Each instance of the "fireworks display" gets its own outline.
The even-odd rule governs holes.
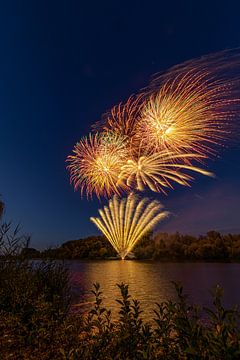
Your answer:
[[[102,120],[96,123],[93,127],[97,132],[87,138],[83,138],[75,147],[72,154],[68,157],[70,177],[75,189],[79,188],[82,194],[86,192],[88,197],[93,195],[110,197],[115,194],[137,190],[149,189],[153,191],[165,193],[167,188],[173,188],[172,182],[188,187],[193,179],[193,173],[199,173],[212,176],[211,173],[199,167],[195,162],[203,162],[207,157],[217,154],[217,147],[224,144],[224,140],[230,137],[234,122],[237,115],[240,102],[238,93],[240,86],[239,75],[240,63],[238,50],[210,55],[175,66],[160,76],[156,76],[147,88],[138,95],[130,97],[127,102],[115,106],[103,116]]]
[[[93,126],[93,133],[79,141],[75,146],[72,154],[67,158],[71,182],[76,190],[80,189],[81,193],[91,197],[94,193],[99,198],[103,196],[110,198],[109,205],[100,210],[100,218],[91,218],[117,251],[123,260],[143,235],[153,227],[157,222],[165,217],[167,213],[161,211],[162,206],[159,202],[137,197],[131,192],[149,190],[166,194],[168,189],[173,189],[174,184],[189,186],[195,173],[214,177],[212,173],[204,169],[205,162],[208,158],[216,155],[219,147],[224,145],[224,141],[230,138],[232,132],[236,133],[235,120],[239,114],[240,64],[239,50],[233,50],[210,55],[181,64],[154,78],[148,87],[138,95],[133,95],[124,103],[120,103],[104,114],[102,119]],[[127,198],[118,199],[124,193],[130,193]]]
[[[99,228],[109,241],[120,256],[123,259],[129,254],[135,245],[142,237],[145,234],[153,228],[155,224],[167,216],[167,212],[162,210],[163,206],[157,200],[151,201],[147,198],[139,199],[135,194],[131,194],[126,198],[119,199],[115,194],[109,202],[109,205],[98,211],[101,217],[97,218],[91,217],[91,221]]]

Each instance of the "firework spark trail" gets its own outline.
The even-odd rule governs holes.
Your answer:
[[[198,167],[184,163],[187,159],[190,164],[190,160],[202,159],[206,157],[198,154],[178,154],[167,151],[162,151],[158,153],[146,156],[141,156],[138,160],[132,159],[127,161],[127,164],[123,165],[121,169],[121,172],[118,177],[118,184],[126,183],[127,186],[142,191],[148,187],[151,190],[155,192],[161,192],[166,193],[165,188],[173,188],[171,182],[174,182],[184,186],[190,186],[189,183],[194,178],[182,171],[185,170],[200,173],[204,175],[214,177],[212,173]]]
[[[123,260],[142,237],[145,234],[153,228],[159,221],[164,219],[169,214],[165,211],[162,211],[163,205],[157,201],[151,201],[147,198],[139,199],[135,194],[131,194],[126,198],[119,199],[115,194],[109,202],[109,207],[105,206],[102,210],[99,210],[100,218],[90,217],[91,221],[100,229],[118,253]]]
[[[109,197],[114,193],[120,194],[121,189],[117,185],[117,180],[121,169],[128,157],[128,149],[124,138],[115,134],[105,133],[99,134],[97,133],[93,135],[91,133],[88,138],[84,138],[77,143],[73,151],[74,155],[68,156],[67,160],[69,163],[68,168],[70,172],[70,179],[74,186],[75,190],[80,188],[82,195],[85,190],[88,197],[91,197],[94,191],[98,197],[105,196]],[[127,190],[122,183],[123,188],[122,191]]]

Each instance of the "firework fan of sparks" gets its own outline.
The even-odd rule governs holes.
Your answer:
[[[120,189],[117,185],[117,179],[123,165],[127,160],[128,156],[128,148],[125,138],[124,138],[112,133],[97,133],[93,135],[91,133],[88,138],[84,138],[78,143],[76,145],[73,151],[73,155],[68,156],[67,161],[71,163],[68,167],[70,174],[71,181],[74,185],[75,190],[80,188],[82,195],[85,190],[88,197],[92,195],[94,191],[98,197],[103,196],[109,197],[114,193],[120,194]],[[126,190],[123,184],[123,191]]]
[[[174,182],[184,186],[190,186],[189,182],[194,178],[182,170],[187,171],[197,172],[207,176],[214,176],[212,173],[198,167],[194,166],[189,162],[193,159],[201,159],[205,157],[197,154],[178,154],[167,151],[162,151],[158,153],[146,156],[142,156],[136,160],[132,159],[128,160],[126,164],[122,166],[118,181],[119,184],[126,183],[127,186],[137,190],[142,191],[147,188],[155,192],[162,192],[166,194],[166,188],[172,188],[173,190],[172,182]],[[190,165],[186,164],[186,160]]]
[[[138,199],[137,195],[131,194],[126,198],[119,199],[116,195],[109,201],[109,205],[98,211],[101,217],[97,218],[91,217],[91,221],[99,228],[119,254],[123,260],[143,235],[153,228],[156,223],[165,218],[169,214],[165,211],[162,211],[163,206],[157,200],[151,201],[147,198]]]

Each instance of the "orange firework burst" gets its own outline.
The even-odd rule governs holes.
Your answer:
[[[127,143],[124,137],[108,133],[97,133],[93,135],[90,134],[88,138],[84,138],[78,143],[76,145],[73,151],[74,155],[68,156],[67,161],[71,163],[68,167],[70,174],[71,181],[74,185],[75,190],[79,188],[81,189],[81,194],[86,191],[87,196],[92,196],[94,191],[99,198],[101,195],[109,197],[114,193],[120,194],[120,189],[117,185],[117,179],[122,167],[128,156],[128,150]],[[126,190],[124,185],[122,185],[124,190]]]
[[[126,103],[121,103],[115,106],[109,111],[103,115],[103,119],[95,124],[94,123],[93,128],[101,131],[108,132],[112,132],[117,134],[121,136],[127,137],[130,142],[135,132],[135,127],[138,120],[139,114],[143,104],[142,99],[143,95],[139,94],[141,95],[136,96],[132,96],[128,99]]]
[[[177,152],[193,152],[205,155],[206,154],[215,154],[214,146],[221,143],[228,136],[229,132],[227,124],[236,114],[234,107],[239,105],[240,102],[235,93],[236,87],[239,82],[237,78],[228,79],[224,73],[224,63],[226,68],[232,66],[228,63],[225,63],[215,56],[189,62],[172,69],[167,74],[155,79],[149,87],[145,103],[142,109],[140,118],[136,127],[135,144],[140,147],[141,151],[149,151],[153,153],[166,149]]]
[[[166,193],[165,188],[173,188],[171,181],[185,186],[189,186],[189,181],[194,179],[188,174],[181,172],[184,170],[189,170],[193,172],[197,172],[209,176],[215,176],[211,173],[198,167],[194,166],[190,163],[190,160],[195,159],[202,159],[204,156],[197,154],[178,154],[167,151],[162,151],[158,153],[146,156],[142,156],[136,160],[132,159],[127,161],[127,164],[123,165],[121,169],[122,170],[119,176],[119,184],[126,183],[127,186],[142,191],[147,187],[155,192],[161,192]],[[188,161],[189,165],[185,164],[184,161]]]

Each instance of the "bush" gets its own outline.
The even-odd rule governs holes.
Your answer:
[[[31,295],[32,302],[26,300],[30,286],[24,286],[21,297],[18,292],[16,297],[12,298],[15,306],[1,308],[0,341],[2,359],[63,359],[106,360],[117,359],[121,360],[164,359],[210,359],[214,360],[240,359],[240,334],[238,324],[239,314],[236,308],[227,310],[223,308],[221,301],[223,293],[221,287],[216,287],[213,292],[213,309],[206,308],[202,309],[188,303],[187,297],[180,285],[174,283],[178,298],[177,302],[168,301],[156,305],[151,322],[144,322],[139,302],[129,295],[128,286],[124,284],[118,285],[121,295],[117,301],[120,306],[119,317],[116,321],[111,318],[111,311],[103,306],[103,298],[99,284],[94,284],[95,305],[85,313],[72,315],[66,312],[65,293],[55,289],[55,279],[61,280],[58,264],[49,266],[37,268],[38,278],[43,269],[43,277],[46,281],[46,287],[40,286],[38,296]],[[22,275],[15,280],[19,287],[26,282]],[[56,294],[61,297],[56,302]],[[23,283],[18,279],[24,279]],[[63,304],[59,309],[59,303]]]
[[[47,359],[54,358],[56,342],[61,346],[60,338],[55,338],[59,333],[58,329],[62,329],[63,324],[67,321],[70,307],[70,294],[68,273],[64,266],[52,262],[46,263],[42,262],[37,264],[24,261],[1,261],[0,266],[0,314],[1,354],[5,354],[6,359],[10,358],[10,354],[12,354],[11,358],[22,359],[38,359],[39,351],[43,359]]]
[[[69,275],[67,269],[61,264],[54,262],[31,262],[24,257],[26,247],[30,240],[24,236],[19,235],[19,228],[11,229],[11,224],[4,223],[0,225],[0,252],[1,256],[0,261],[0,349],[1,359],[39,359],[40,354],[42,359],[48,359],[55,358],[55,351],[59,352],[61,345],[61,332],[68,320],[68,316],[70,308],[70,300]],[[67,338],[65,344],[67,349]]]
[[[118,285],[121,293],[121,299],[116,301],[120,304],[119,318],[117,322],[111,321],[111,312],[102,306],[102,294],[97,283],[93,292],[96,298],[95,307],[89,313],[83,324],[81,339],[81,343],[77,344],[67,353],[62,350],[65,359],[123,359],[140,359],[165,359],[217,359],[240,359],[240,335],[237,323],[239,315],[236,309],[225,310],[221,304],[222,288],[216,287],[213,292],[213,309],[204,308],[205,317],[201,317],[202,311],[195,306],[189,304],[181,286],[174,283],[179,300],[175,303],[169,301],[158,304],[151,323],[144,322],[141,317],[142,312],[138,301],[131,298],[128,292],[128,286],[123,284]]]

